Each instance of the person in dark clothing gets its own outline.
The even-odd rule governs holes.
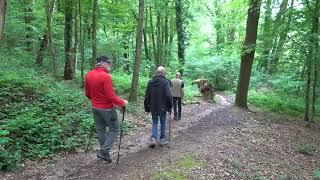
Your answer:
[[[154,147],[156,144],[158,135],[157,133],[158,121],[160,118],[160,139],[159,144],[163,146],[166,142],[165,136],[166,120],[166,112],[170,112],[171,114],[172,102],[172,97],[170,89],[170,83],[165,77],[165,68],[161,66],[160,65],[157,69],[157,75],[152,78],[148,83],[145,95],[144,103],[144,107],[146,112],[151,112],[152,118],[152,128],[150,140],[150,147]]]

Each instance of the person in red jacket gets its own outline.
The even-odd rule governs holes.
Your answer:
[[[108,57],[104,56],[99,56],[96,61],[96,67],[88,72],[85,79],[85,89],[86,95],[91,101],[92,105],[93,117],[94,117],[97,135],[100,146],[100,150],[97,154],[97,157],[110,163],[112,162],[109,151],[112,147],[113,142],[115,138],[116,138],[120,128],[120,125],[115,108],[116,106],[125,107],[128,102],[118,97],[115,93],[112,85],[112,81],[111,77],[109,73],[110,69],[110,64],[111,62]],[[106,127],[108,126],[109,131],[106,134]]]

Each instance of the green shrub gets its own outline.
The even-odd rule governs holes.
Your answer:
[[[315,151],[316,153],[317,146],[314,144],[299,144],[297,147],[297,151],[302,154],[311,155],[311,156],[314,155]]]
[[[238,59],[234,59],[227,57],[223,57],[217,56],[206,60],[202,60],[196,59],[186,64],[185,72],[184,74],[186,78],[192,79],[205,78],[209,80],[214,86],[216,90],[230,90],[235,88],[237,83],[240,62],[236,60]]]

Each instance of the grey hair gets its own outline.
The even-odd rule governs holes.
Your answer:
[[[176,78],[181,78],[181,76],[180,72],[176,72]]]
[[[165,75],[166,71],[165,73],[165,68],[163,66],[159,66],[157,69],[157,72],[156,70],[157,75]]]

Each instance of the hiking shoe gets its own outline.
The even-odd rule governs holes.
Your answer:
[[[164,139],[160,139],[159,144],[161,146],[168,144],[168,143],[165,138]]]
[[[149,143],[149,147],[152,148],[154,148],[156,144],[156,139],[155,138],[151,138]]]
[[[108,162],[106,163],[111,163],[112,161],[111,157],[110,156],[109,152],[105,153],[101,152],[100,151],[97,155],[98,158],[102,160]]]

